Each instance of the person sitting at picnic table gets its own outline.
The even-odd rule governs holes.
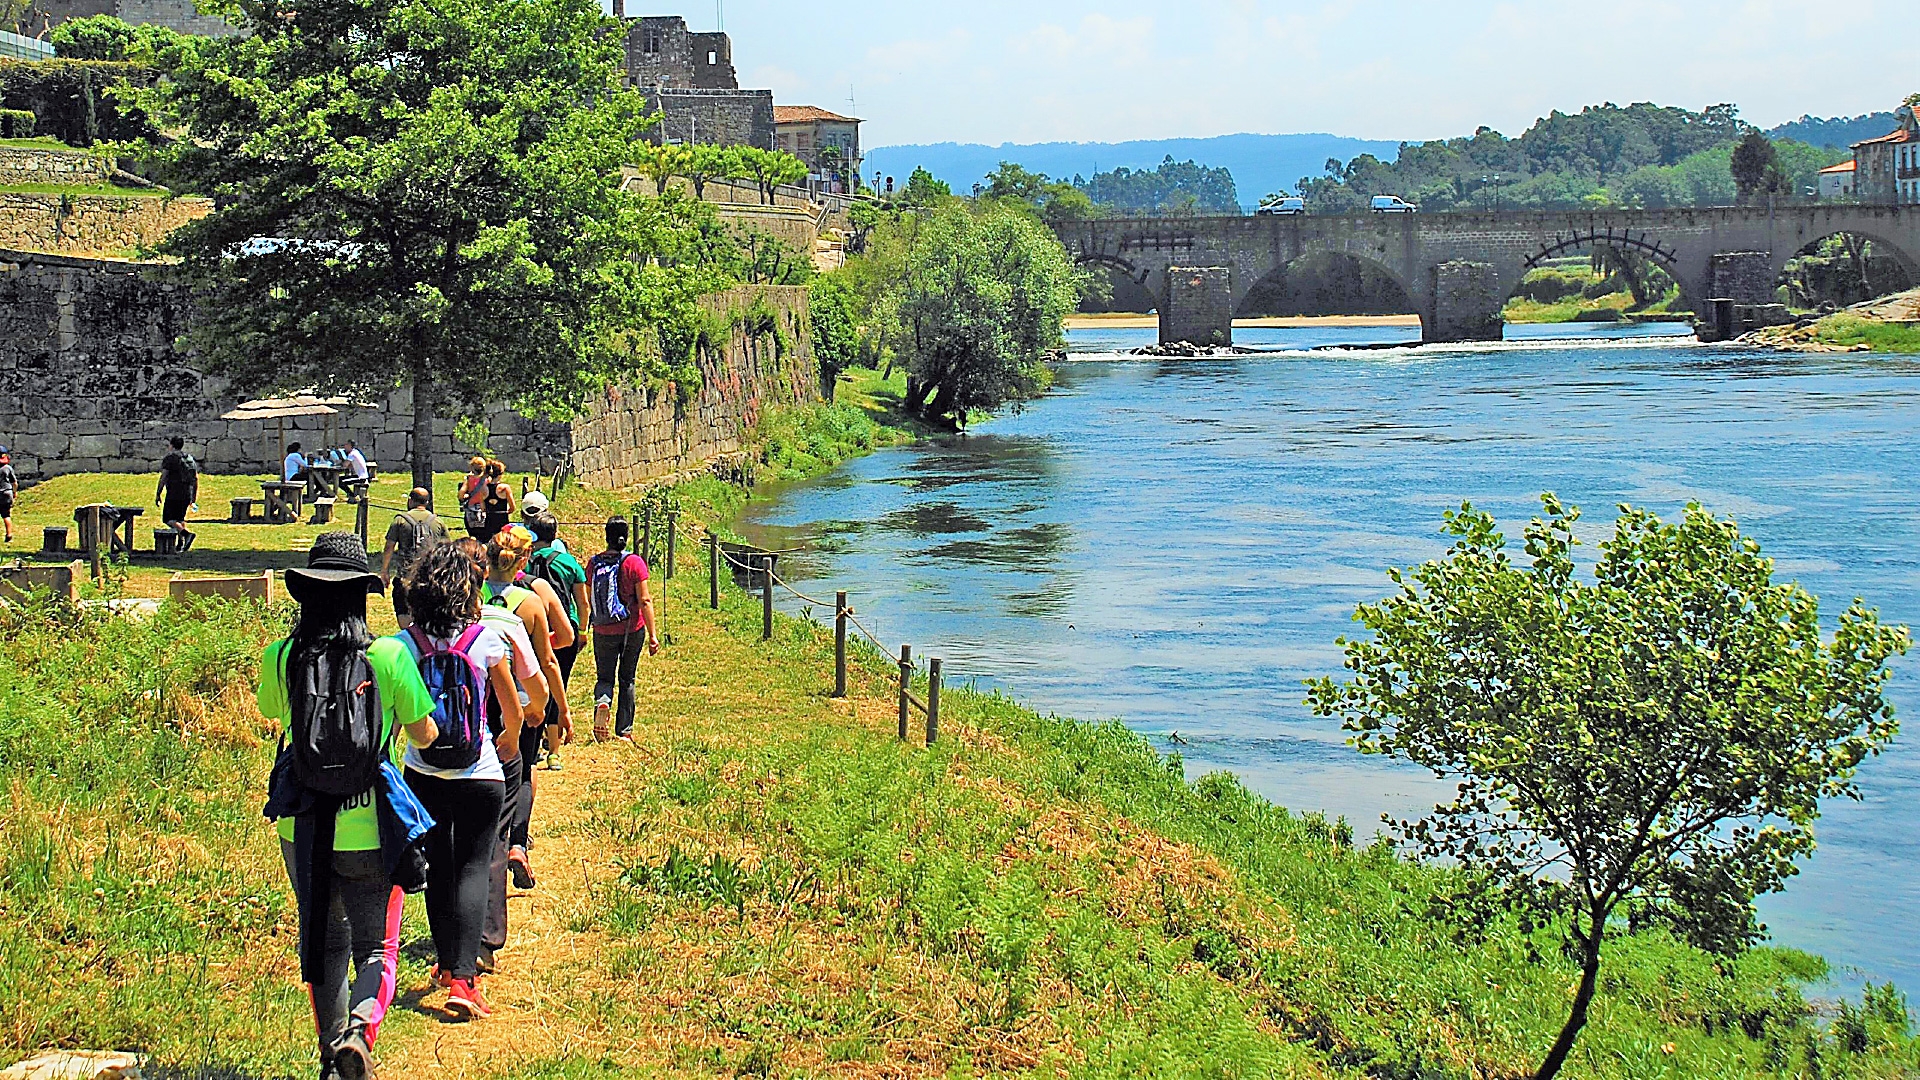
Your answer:
[[[197,504],[199,468],[193,456],[185,451],[183,437],[175,436],[169,440],[170,451],[161,462],[161,472],[156,488],[155,505],[161,507],[161,518],[166,527],[181,532],[187,532],[185,521],[188,510]]]
[[[365,481],[369,479],[370,473],[368,462],[363,452],[358,448],[355,440],[349,438],[345,443],[345,452],[342,463],[347,470],[347,476],[356,481]]]
[[[288,445],[288,453],[283,463],[282,481],[289,483],[304,481],[308,478],[308,461],[302,452],[302,444],[297,442]]]

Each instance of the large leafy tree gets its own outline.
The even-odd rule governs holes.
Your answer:
[[[1784,192],[1788,182],[1783,172],[1777,151],[1772,141],[1759,131],[1751,130],[1733,148],[1729,166],[1740,201],[1745,202],[1763,194]]]
[[[1391,576],[1402,591],[1355,613],[1371,638],[1343,642],[1353,681],[1312,683],[1309,700],[1316,714],[1341,717],[1363,751],[1402,757],[1459,782],[1457,798],[1421,821],[1396,824],[1424,855],[1447,858],[1518,895],[1545,901],[1564,921],[1581,974],[1569,1017],[1535,1077],[1546,1080],[1558,1073],[1584,1024],[1598,984],[1604,942],[1618,913],[1637,923],[1666,923],[1699,946],[1731,954],[1758,938],[1752,898],[1776,890],[1812,850],[1820,798],[1859,797],[1853,771],[1894,737],[1898,727],[1884,693],[1888,657],[1908,649],[1907,630],[1886,627],[1857,599],[1823,640],[1816,599],[1794,585],[1777,584],[1758,544],[1694,504],[1677,525],[1626,507],[1587,584],[1572,558],[1577,513],[1547,495],[1547,517],[1526,528],[1525,561],[1514,560],[1491,517],[1468,506],[1446,518],[1455,546],[1442,558]]]
[[[623,193],[620,166],[636,159],[647,123],[642,95],[621,87],[618,40],[593,0],[304,0],[292,5],[246,5],[247,37],[182,41],[164,51],[170,78],[140,94],[141,104],[181,138],[149,148],[177,175],[219,198],[220,210],[170,235],[163,249],[200,294],[192,342],[216,368],[250,387],[375,394],[411,387],[415,483],[430,481],[432,436],[449,411],[504,400],[525,409],[563,410],[656,353],[635,346],[640,328],[694,317],[696,296],[716,284],[697,264],[648,257],[685,242],[686,203]]]
[[[963,425],[970,410],[989,409],[1035,394],[1046,385],[1045,359],[1063,345],[1063,321],[1077,303],[1078,272],[1053,234],[1026,212],[991,202],[980,211],[951,203],[905,224],[913,233],[901,264],[894,309],[901,323],[900,345],[911,377],[907,405],[916,411]]]

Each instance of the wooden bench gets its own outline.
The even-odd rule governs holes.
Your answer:
[[[68,546],[69,527],[61,526],[48,526],[43,528],[43,544],[42,553],[51,555],[66,553]]]
[[[309,524],[316,525],[324,525],[332,522],[337,499],[330,497],[321,497],[313,500],[313,512]]]
[[[302,512],[305,484],[300,482],[263,481],[261,485],[265,501],[264,517],[268,524],[291,524],[298,523]]]
[[[231,509],[230,522],[236,524],[246,524],[255,521],[253,510],[256,504],[262,501],[251,498],[244,497],[230,499]]]
[[[191,549],[194,534],[188,531],[166,528],[153,530],[155,556],[184,555]]]

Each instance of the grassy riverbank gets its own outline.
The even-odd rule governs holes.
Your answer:
[[[644,665],[636,745],[576,748],[564,773],[544,774],[535,849],[542,889],[514,897],[515,940],[493,994],[502,1014],[470,1028],[445,1024],[428,989],[419,902],[410,904],[400,1001],[380,1047],[392,1075],[420,1075],[436,1064],[468,1076],[1353,1076],[1425,1078],[1523,1075],[1557,1028],[1575,977],[1554,932],[1471,902],[1469,882],[1353,842],[1343,825],[1270,806],[1224,776],[1196,780],[1125,729],[1045,719],[1004,698],[948,686],[942,740],[931,749],[897,742],[885,660],[863,649],[852,701],[830,700],[831,646],[826,627],[782,618],[772,643],[758,641],[758,603],[729,585],[721,612],[707,612],[697,551],[682,550],[681,575],[661,586],[671,648]],[[273,1077],[302,1074],[310,1035],[294,980],[291,913],[272,840],[257,817],[272,736],[250,704],[254,655],[289,613],[223,606],[192,613],[167,609],[151,625],[32,612],[0,619],[12,677],[0,684],[0,778],[11,798],[0,862],[0,1061],[46,1045],[144,1048],[190,1076]],[[1569,1076],[1903,1076],[1920,1062],[1885,1006],[1820,1024],[1799,989],[1824,966],[1803,954],[1765,948],[1724,963],[1651,931],[1614,941],[1604,990]]]
[[[1920,353],[1920,323],[1882,321],[1849,310],[1824,317],[1805,326],[1785,326],[1756,331],[1748,340],[1755,344],[1810,351],[1868,351],[1877,353],[1910,354]]]

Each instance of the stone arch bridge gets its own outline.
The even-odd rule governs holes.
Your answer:
[[[1543,211],[1092,220],[1058,225],[1055,230],[1076,262],[1112,267],[1143,287],[1157,302],[1162,342],[1230,343],[1232,317],[1261,278],[1304,256],[1336,252],[1377,264],[1398,282],[1419,312],[1426,342],[1500,339],[1503,307],[1526,273],[1546,259],[1599,246],[1640,251],[1661,265],[1702,313],[1709,301],[1725,299],[1744,306],[1771,303],[1776,280],[1789,258],[1817,241],[1844,231],[1866,237],[1899,261],[1911,279],[1920,281],[1920,206],[1837,205],[1562,212]]]

